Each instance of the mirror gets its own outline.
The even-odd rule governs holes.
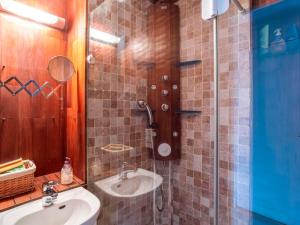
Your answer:
[[[55,94],[58,89],[62,86],[64,82],[68,81],[75,73],[76,72],[75,69],[74,65],[71,60],[64,56],[56,56],[49,60],[48,69],[49,75],[55,80],[60,83],[60,84],[51,91],[46,97],[47,98],[51,97],[54,93]]]
[[[71,60],[66,57],[62,56],[56,56],[51,59],[50,60],[48,66],[48,71],[50,76],[57,81],[61,83],[65,82],[71,78],[75,73],[75,68]]]

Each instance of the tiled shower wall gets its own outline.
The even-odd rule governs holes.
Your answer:
[[[212,22],[201,20],[201,5],[199,0],[180,0],[178,4],[180,8],[180,18],[181,60],[202,59],[202,64],[182,69],[181,74],[182,109],[200,109],[202,112],[201,116],[182,118],[182,159],[172,163],[172,183],[173,193],[172,203],[173,209],[172,224],[177,225],[204,225],[213,224],[214,217],[213,184],[214,179],[213,172],[213,145],[213,125],[214,121],[213,112],[214,108],[213,81],[213,43]],[[220,207],[219,224],[223,225],[236,224],[247,224],[247,217],[243,215],[244,220],[240,221],[237,219],[242,212],[241,208],[249,209],[249,169],[250,151],[249,144],[250,129],[249,125],[250,107],[250,14],[244,15],[239,14],[237,8],[232,4],[229,11],[218,18],[219,47],[220,91],[220,167],[219,171],[220,195]],[[245,8],[249,8],[249,0],[240,1]]]
[[[100,1],[90,0],[91,25],[125,37],[123,46],[117,47],[90,41],[90,50],[96,59],[96,63],[89,66],[88,89],[88,174],[90,183],[118,172],[123,161],[127,161],[132,165],[150,169],[151,165],[145,145],[146,117],[136,112],[135,101],[140,98],[147,99],[147,70],[145,66],[148,51],[146,31],[148,0],[127,0],[123,1],[111,0]],[[181,109],[193,109],[203,111],[200,116],[190,117],[182,116],[182,159],[165,165],[158,163],[158,172],[164,176],[164,188],[166,208],[162,214],[158,213],[158,224],[171,225],[205,225],[213,223],[213,143],[213,46],[212,23],[201,20],[201,5],[199,0],[179,0],[180,20],[181,60],[201,59],[203,64],[182,68],[181,73]],[[220,125],[220,221],[220,225],[239,224],[247,224],[247,221],[237,219],[244,211],[239,209],[248,207],[248,192],[249,152],[250,74],[249,70],[250,22],[249,15],[240,15],[232,4],[229,12],[219,18],[220,76],[220,94],[221,98]],[[102,212],[103,224],[151,224],[152,196],[146,196],[125,203],[108,197],[103,198],[106,211]],[[133,152],[121,153],[112,155],[101,150],[101,147],[112,142],[117,142],[136,147]],[[167,198],[169,193],[168,185],[169,169],[171,170],[172,192],[172,202]],[[249,0],[243,0],[242,4],[249,9]],[[245,213],[241,218],[247,218]]]
[[[88,85],[88,176],[89,188],[101,198],[102,207],[99,225],[114,225],[119,224],[126,225],[153,224],[152,209],[152,193],[132,199],[116,199],[103,193],[93,185],[94,181],[119,173],[124,161],[132,167],[143,168],[151,170],[152,164],[145,142],[146,115],[137,110],[136,103],[138,99],[147,99],[147,59],[147,17],[146,10],[151,2],[143,0],[119,1],[115,0],[107,0],[103,1],[89,1],[90,27],[113,34],[122,38],[120,44],[113,45],[90,40],[89,52],[93,55],[95,62],[89,64]],[[114,153],[103,151],[101,147],[111,143],[125,144],[135,149],[127,152]]]
[[[112,0],[107,0],[102,3],[90,13],[90,26],[97,29],[122,37],[120,45],[112,45],[91,40],[89,49],[96,62],[89,65],[88,88],[88,124],[89,170],[88,172],[89,180],[96,180],[116,173],[123,161],[130,163],[134,166],[149,168],[151,165],[145,145],[145,138],[146,119],[145,115],[137,110],[136,103],[138,99],[146,99],[147,93],[147,68],[137,61],[144,56],[138,54],[141,52],[147,52],[147,42],[141,44],[140,40],[144,40],[143,36],[146,32],[146,17],[143,12],[147,4],[142,3],[148,1],[140,0],[132,1],[128,4]],[[101,147],[111,143],[120,143],[134,147],[133,151],[114,154],[102,151]]]

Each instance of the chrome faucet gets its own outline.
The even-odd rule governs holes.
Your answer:
[[[134,169],[129,169],[128,170],[129,166],[127,162],[123,162],[122,168],[120,173],[119,175],[119,179],[123,181],[124,180],[128,179],[128,173],[133,173],[137,171],[137,170],[136,166]]]
[[[42,205],[43,207],[47,207],[53,205],[54,202],[57,198],[58,194],[54,189],[55,186],[58,185],[58,182],[53,181],[49,181],[44,183],[43,182],[42,189],[44,196],[42,199]]]

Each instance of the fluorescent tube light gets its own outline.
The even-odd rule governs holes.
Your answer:
[[[104,32],[101,31],[93,28],[90,28],[90,38],[96,41],[98,41],[111,44],[118,44],[121,40],[121,38],[111,34]]]
[[[0,0],[0,10],[14,15],[40,23],[56,28],[64,30],[65,26],[65,19],[54,15],[24,4],[13,0]]]

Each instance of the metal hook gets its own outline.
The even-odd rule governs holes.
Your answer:
[[[1,80],[2,74],[3,70],[4,72],[5,66],[3,65],[0,71],[0,88],[3,86],[3,82]]]
[[[0,78],[2,74],[2,73],[6,67],[3,65],[0,72]]]

